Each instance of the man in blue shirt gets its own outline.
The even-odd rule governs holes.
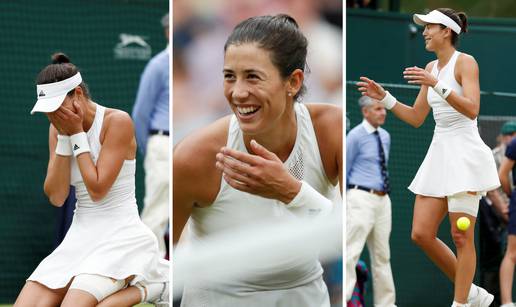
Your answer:
[[[391,202],[388,194],[390,187],[387,169],[387,164],[390,146],[390,136],[388,132],[380,127],[385,122],[386,110],[380,102],[364,95],[358,100],[363,116],[363,121],[348,133],[346,139],[347,225],[346,293],[348,301],[351,297],[356,281],[355,267],[366,242],[368,247],[372,269],[375,306],[390,307],[395,306],[395,291],[390,262],[390,253],[389,240],[391,229]]]
[[[142,220],[157,236],[160,250],[164,256],[166,252],[164,236],[168,226],[169,214],[169,156],[170,152],[169,135],[169,95],[170,47],[168,47],[153,57],[147,65],[141,77],[135,104],[133,109],[132,116],[134,122],[138,147],[144,157],[145,181],[145,187],[144,208],[141,215]],[[163,17],[162,22],[167,40],[169,39],[169,18],[168,14]]]

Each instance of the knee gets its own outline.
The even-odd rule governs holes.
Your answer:
[[[458,230],[452,230],[451,233],[453,241],[457,249],[459,249],[463,248],[467,246],[469,242],[465,232]]]
[[[417,245],[421,247],[425,246],[426,244],[435,238],[435,236],[421,229],[417,228],[413,228],[411,234],[411,240]]]
[[[505,257],[509,259],[512,263],[516,263],[516,251],[515,251],[508,249],[507,250]]]

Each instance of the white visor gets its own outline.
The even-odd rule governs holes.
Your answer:
[[[437,10],[434,10],[429,13],[425,15],[421,14],[413,14],[413,21],[417,24],[423,26],[427,24],[441,24],[449,28],[455,32],[455,33],[460,34],[462,28],[458,24],[449,17]]]
[[[36,112],[40,112],[49,113],[54,111],[58,109],[64,101],[66,94],[80,84],[83,81],[79,72],[71,77],[67,79],[57,82],[45,84],[37,85],[37,96],[38,100],[31,111],[31,115]]]

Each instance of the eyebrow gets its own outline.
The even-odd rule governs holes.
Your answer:
[[[258,69],[247,69],[243,71],[246,73],[256,73],[261,75],[266,76],[266,73]],[[221,72],[226,73],[233,73],[235,72],[231,69],[226,68]]]

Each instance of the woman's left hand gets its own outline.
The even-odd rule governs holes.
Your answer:
[[[74,100],[73,105],[75,109],[75,112],[69,109],[62,106],[54,112],[56,117],[60,118],[60,124],[61,128],[67,135],[71,135],[83,132],[83,122],[84,114],[78,102]]]
[[[426,70],[415,66],[414,67],[410,67],[406,68],[405,69],[403,73],[404,74],[404,78],[407,79],[409,84],[415,84],[424,85],[428,86],[433,87],[437,84],[438,80],[430,73]]]
[[[224,147],[221,150],[216,156],[216,167],[223,172],[223,177],[230,186],[238,190],[246,192],[266,198],[276,199],[286,204],[290,203],[301,189],[301,182],[292,176],[284,167],[282,162],[276,155],[265,148],[254,140],[251,140],[251,148],[256,155],[252,155]]]

